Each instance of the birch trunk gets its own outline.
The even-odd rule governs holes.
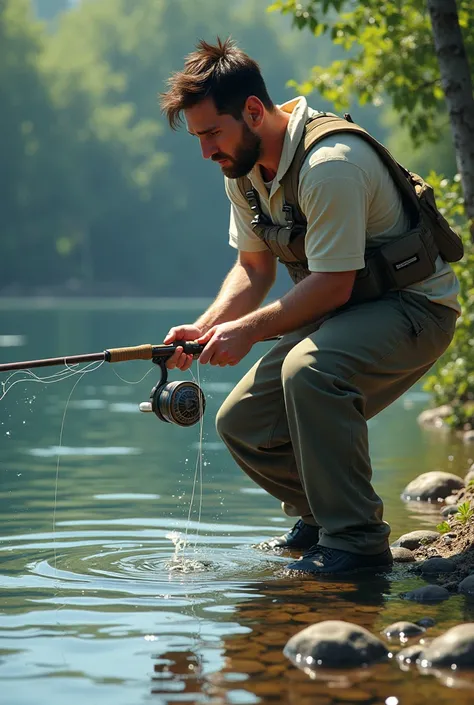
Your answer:
[[[458,18],[456,0],[426,0],[431,20],[436,55],[439,63],[442,87],[446,98],[456,155],[457,166],[461,179],[464,195],[466,213],[470,221],[471,236],[474,241],[474,101],[471,75]]]

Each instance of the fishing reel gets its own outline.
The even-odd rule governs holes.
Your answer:
[[[194,381],[168,381],[168,373],[165,357],[153,357],[152,361],[161,368],[161,379],[153,388],[150,395],[150,401],[143,402],[138,406],[141,412],[153,412],[162,421],[185,427],[194,425],[202,418],[206,404],[204,394],[201,389]],[[183,346],[185,353],[190,354],[196,359],[205,347],[198,343],[178,343]]]

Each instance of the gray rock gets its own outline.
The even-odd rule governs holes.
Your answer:
[[[427,585],[402,594],[401,597],[408,600],[419,602],[438,602],[449,598],[450,594],[447,589],[436,585]]]
[[[432,409],[427,409],[420,413],[417,419],[420,425],[427,426],[434,426],[438,427],[443,425],[443,419],[451,415],[453,411],[452,407],[446,404]]]
[[[402,494],[402,499],[408,501],[412,500],[421,501],[441,501],[455,490],[464,487],[464,481],[455,474],[438,471],[432,471],[420,475],[407,485]]]
[[[456,506],[457,508],[458,499],[457,495],[450,495],[446,497],[444,501],[447,506]]]
[[[418,548],[423,544],[424,545],[434,542],[441,534],[438,532],[427,530],[417,530],[401,535],[396,541],[392,543],[391,548],[399,547],[414,550]]]
[[[398,547],[392,547],[391,550],[392,556],[395,563],[400,563],[415,562],[415,557],[413,552],[406,548]]]
[[[467,486],[470,481],[473,480],[474,480],[474,466],[473,464],[464,478],[465,485]]]
[[[396,658],[399,663],[407,666],[411,664],[416,662],[420,655],[422,654],[424,646],[420,644],[414,644],[403,649],[397,653]]]
[[[469,443],[474,442],[474,430],[469,430],[463,433],[463,441],[467,443]]]
[[[424,617],[418,620],[417,620],[416,624],[426,629],[431,627],[435,625],[436,623],[434,619],[430,617]]]
[[[442,667],[444,666],[449,667],[453,666],[470,668],[474,667],[474,623],[466,623],[454,627],[450,629],[442,635],[436,638],[424,649],[420,659],[420,664],[423,668]]]
[[[387,658],[388,650],[381,640],[362,627],[351,623],[337,620],[328,620],[309,626],[291,637],[284,648],[284,653],[297,667],[315,669],[319,667],[328,668],[359,667],[367,665]]]
[[[454,571],[456,566],[453,560],[446,558],[437,558],[433,557],[426,560],[421,564],[421,572],[425,574],[440,573],[449,573]]]
[[[471,597],[474,596],[474,573],[465,578],[461,581],[458,587],[458,591],[463,594]]]
[[[395,638],[403,641],[410,637],[417,636],[424,633],[425,629],[417,624],[405,621],[399,621],[384,628],[382,632],[387,638],[391,639]]]
[[[441,511],[441,515],[445,517],[452,515],[457,513],[458,509],[458,505],[457,504],[453,504],[449,505],[448,503],[448,505],[442,508]]]

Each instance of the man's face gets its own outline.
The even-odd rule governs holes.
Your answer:
[[[252,131],[244,121],[239,121],[230,115],[226,114],[221,115],[217,113],[214,103],[211,98],[207,98],[191,108],[184,111],[189,133],[199,138],[203,157],[218,162],[225,176],[234,179],[244,176],[249,173],[259,159],[261,151],[261,137]]]

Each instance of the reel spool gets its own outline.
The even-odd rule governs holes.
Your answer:
[[[161,367],[161,379],[153,388],[150,395],[150,401],[141,403],[139,407],[141,412],[153,412],[162,421],[185,427],[196,424],[203,416],[206,402],[204,394],[199,386],[191,381],[178,381],[168,382],[166,364],[163,359],[154,358],[153,361]]]

